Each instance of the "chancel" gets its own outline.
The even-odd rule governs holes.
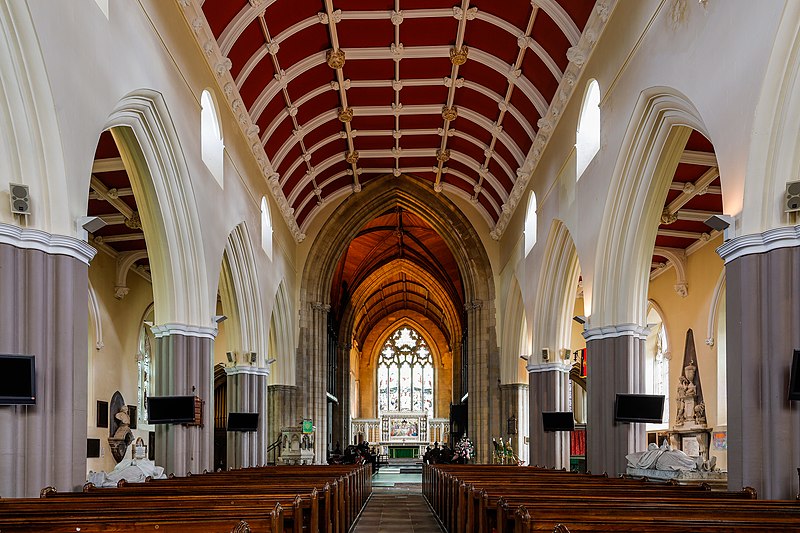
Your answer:
[[[21,507],[0,509],[0,531],[90,528],[75,516],[129,531],[150,506],[149,529],[376,531],[413,508],[451,530],[600,529],[617,518],[620,530],[682,530],[682,517],[731,520],[730,531],[768,521],[775,530],[792,530],[800,487],[800,358],[800,128],[800,2],[793,0],[443,0],[0,0],[0,310],[0,497]],[[594,496],[621,505],[619,517],[607,515]],[[664,488],[666,503],[653,500],[653,486]],[[408,490],[407,509],[391,497]],[[119,499],[116,506],[97,506],[96,498]],[[737,499],[728,513],[716,500]],[[186,507],[171,505],[186,491]]]

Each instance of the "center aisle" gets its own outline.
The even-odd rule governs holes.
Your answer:
[[[404,466],[384,466],[373,477],[373,492],[354,528],[353,533],[381,533],[385,532],[410,533],[439,533],[443,532],[421,493],[421,472],[417,473],[417,468]]]

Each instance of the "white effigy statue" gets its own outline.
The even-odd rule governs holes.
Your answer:
[[[661,447],[652,442],[648,447],[648,450],[643,452],[635,452],[626,456],[629,468],[650,470],[673,471],[695,471],[701,469],[696,459],[689,456],[681,450],[674,450],[665,439]]]
[[[97,487],[104,488],[117,487],[120,480],[124,480],[130,483],[143,483],[148,476],[152,479],[165,479],[164,467],[156,466],[154,462],[147,459],[147,449],[141,438],[138,438],[134,446],[133,459],[120,461],[111,472],[107,473],[103,471],[97,472],[90,471],[87,481]]]

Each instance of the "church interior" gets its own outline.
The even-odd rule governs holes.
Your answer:
[[[754,490],[763,500],[795,500],[800,490],[800,2],[785,0],[558,0],[0,0],[0,304],[0,498],[38,498],[43,487],[80,492],[88,480],[143,452],[165,474],[192,475],[295,462],[335,464],[342,450],[365,443],[378,461],[424,461],[432,449],[470,446],[471,464],[503,462],[616,477],[655,463],[655,452],[679,452],[692,463],[677,477],[725,491]],[[447,515],[445,477],[462,475],[480,485],[483,473],[442,469],[423,474],[423,492],[448,531],[465,530]],[[169,398],[183,398],[190,419],[175,418]],[[370,485],[359,469],[359,492]]]

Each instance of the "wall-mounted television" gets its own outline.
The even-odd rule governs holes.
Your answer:
[[[571,411],[566,412],[542,412],[543,431],[547,432],[564,431],[574,431],[574,417]]]
[[[36,403],[35,360],[34,355],[11,355],[1,354],[0,359],[0,405],[31,405]]]
[[[191,424],[195,423],[195,396],[168,396],[156,397],[152,396],[147,399],[148,403],[148,423],[153,424]]]
[[[792,401],[800,401],[800,350],[794,350],[793,359],[791,369],[788,400]]]
[[[239,412],[232,412],[228,414],[227,431],[251,432],[258,431],[259,413]]]
[[[638,394],[629,394],[617,393],[615,404],[615,421],[626,423],[661,423],[663,418],[664,400],[664,395]]]

